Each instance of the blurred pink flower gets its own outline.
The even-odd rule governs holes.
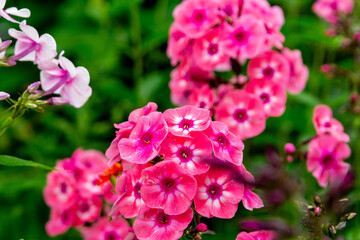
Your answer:
[[[231,132],[242,139],[246,139],[257,135],[264,131],[266,122],[266,117],[263,104],[261,100],[255,95],[247,92],[243,90],[234,90],[227,94],[221,101],[218,105],[215,111],[215,119],[226,124]]]
[[[269,230],[259,230],[261,231],[257,231],[248,233],[246,232],[242,232],[238,234],[236,240],[275,240],[277,239],[277,235],[276,232]]]
[[[304,90],[305,87],[309,77],[309,71],[307,67],[303,63],[301,52],[299,50],[295,50],[291,51],[290,49],[284,48],[282,51],[282,55],[286,58],[289,64],[290,68],[290,76],[289,81],[287,87],[287,89],[290,93],[295,94],[299,93]]]
[[[330,183],[337,183],[343,180],[349,170],[350,166],[349,164],[344,162],[343,160],[351,156],[351,149],[346,143],[340,142],[337,139],[330,135],[321,135],[309,142],[309,151],[307,157],[307,168],[317,180],[321,187],[326,187],[330,181]]]
[[[109,221],[109,217],[103,217],[98,219],[95,223],[95,224],[90,227],[86,227],[81,229],[82,235],[84,236],[84,240],[116,240],[127,239],[133,235],[135,234],[129,232],[130,227],[128,223],[128,222],[123,219],[118,219]]]
[[[349,142],[350,140],[349,136],[345,133],[344,134],[344,129],[341,123],[337,120],[332,117],[332,111],[328,106],[324,105],[319,105],[314,109],[313,118],[313,123],[315,127],[316,131],[318,135],[325,134],[325,133],[333,135],[338,141]]]
[[[313,7],[313,11],[320,17],[332,24],[336,24],[337,21],[340,14],[351,14],[353,10],[354,1],[352,0],[318,0],[314,3]]]
[[[243,60],[249,59],[254,57],[259,54],[264,46],[266,31],[264,26],[262,22],[252,15],[242,15],[240,18],[236,19],[232,25],[225,23],[226,35],[225,46],[225,50],[229,56],[236,59]]]
[[[290,67],[288,61],[279,53],[275,51],[269,51],[271,52],[266,52],[258,56],[250,61],[248,67],[248,73],[250,80],[255,79],[262,79],[275,82],[279,84],[284,87],[287,87],[290,75]]]
[[[176,7],[173,12],[173,16],[179,28],[190,38],[198,38],[202,36],[212,27],[218,22],[217,11],[218,13],[217,5],[215,0],[192,0],[190,1],[184,1]]]
[[[245,91],[253,94],[258,96],[262,101],[264,106],[264,110],[267,117],[279,117],[284,113],[286,106],[287,95],[286,94],[285,87],[277,83],[263,79],[252,79],[245,87]]]

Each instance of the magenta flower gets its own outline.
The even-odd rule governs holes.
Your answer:
[[[185,32],[181,31],[179,25],[175,23],[174,22],[170,28],[168,45],[167,50],[167,56],[171,59],[171,63],[174,67],[179,61],[181,61],[184,54],[183,52],[189,44],[190,40],[187,36]]]
[[[219,27],[215,28],[202,37],[194,40],[193,50],[194,62],[195,64],[204,70],[207,71],[213,70],[216,66],[221,65],[227,63],[230,59],[229,55],[225,51],[225,46],[224,42],[225,36],[225,31],[223,25]]]
[[[259,230],[261,231],[257,231],[248,233],[246,232],[242,232],[238,234],[236,240],[275,240],[277,239],[277,235],[276,232],[269,230]]]
[[[107,150],[105,154],[106,156],[109,160],[108,165],[111,166],[116,162],[120,161],[121,160],[119,151],[118,146],[119,141],[123,138],[127,138],[129,137],[131,132],[135,126],[140,117],[149,115],[151,113],[156,111],[157,110],[157,106],[154,102],[149,102],[145,107],[138,109],[137,109],[130,113],[129,117],[129,121],[124,122],[119,124],[114,124],[115,128],[119,129],[116,132],[116,137],[112,142],[110,146]]]
[[[233,26],[229,24],[225,23],[225,27],[227,35],[227,40],[225,40],[225,48],[228,55],[232,57],[240,60],[244,60],[252,58],[259,54],[264,46],[266,31],[263,22],[259,20],[252,15],[243,15],[234,21]]]
[[[242,139],[253,137],[261,133],[265,128],[266,121],[266,117],[263,103],[257,96],[247,92],[243,90],[234,90],[227,94],[221,101],[218,105],[215,111],[215,119],[226,124],[231,132]]]
[[[102,199],[97,196],[92,198],[87,199],[83,198],[78,199],[75,206],[73,210],[75,214],[74,226],[79,226],[87,222],[90,222],[95,220],[100,216],[102,205]]]
[[[351,156],[351,150],[347,144],[339,141],[331,135],[321,135],[309,142],[309,151],[307,157],[307,168],[317,180],[321,187],[326,187],[330,181],[330,183],[337,183],[343,180],[349,170],[350,166],[349,164],[344,162],[343,160]]]
[[[16,7],[12,7],[5,10],[4,7],[6,3],[6,0],[0,0],[0,18],[2,17],[9,21],[16,23],[18,23],[18,21],[17,21],[10,16],[11,15],[18,16],[23,18],[27,18],[30,17],[30,13],[31,14],[29,10],[25,8],[21,9],[18,10]]]
[[[145,213],[144,216],[135,220],[133,228],[136,235],[140,240],[176,240],[180,239],[184,231],[190,223],[193,217],[193,212],[191,208],[188,208],[185,212],[179,215],[172,215],[166,214],[163,210],[153,209],[150,210]]]
[[[54,208],[68,209],[74,204],[77,199],[77,195],[75,189],[75,185],[76,183],[71,174],[67,171],[59,170],[61,171],[54,171],[50,172],[47,176],[47,184],[44,189],[44,198],[47,205]]]
[[[324,105],[318,105],[314,110],[313,117],[313,121],[316,131],[318,135],[325,134],[330,134],[334,136],[338,141],[349,142],[350,140],[349,136],[345,133],[344,134],[344,129],[341,123],[337,120],[332,117],[332,111],[328,106]]]
[[[102,217],[95,222],[95,224],[90,227],[88,227],[81,229],[82,234],[85,240],[115,240],[130,239],[128,238],[134,235],[134,234],[129,232],[130,227],[128,223],[128,222],[123,219],[118,219],[109,221],[109,217]]]
[[[215,90],[211,88],[210,89],[208,85],[202,85],[204,86],[198,88],[194,88],[190,96],[189,97],[189,104],[195,106],[199,108],[210,109],[213,107],[215,100]]]
[[[287,98],[285,87],[279,84],[274,82],[261,79],[252,79],[245,87],[245,91],[257,95],[262,101],[264,106],[264,110],[267,117],[276,117],[280,116],[284,113],[286,106],[285,106]]]
[[[173,12],[173,16],[179,28],[191,38],[198,38],[202,36],[212,27],[218,22],[217,14],[218,10],[215,0],[194,0],[190,1],[184,1],[176,7]]]
[[[154,166],[143,170],[142,175],[144,181],[140,191],[141,192],[141,196],[148,207],[153,208],[163,209],[166,214],[173,215],[183,214],[191,205],[191,204],[196,192],[196,183],[195,179],[174,161],[165,161],[158,163]]]
[[[115,190],[118,195],[118,198],[114,204],[110,214],[113,218],[117,218],[122,215],[126,218],[134,218],[150,209],[146,205],[140,195],[140,190],[143,184],[143,179],[141,178],[142,170],[146,167],[141,165],[137,165],[130,171],[125,172],[120,176],[118,177]]]
[[[244,1],[234,0],[217,0],[217,4],[219,5],[220,13],[224,19],[229,18],[232,20],[236,19],[239,15],[239,12],[241,8],[243,3],[242,2]]]
[[[57,54],[56,49],[56,43],[53,37],[48,34],[43,34],[40,38],[37,31],[34,27],[26,25],[26,21],[22,21],[19,26],[22,31],[18,31],[14,29],[9,29],[9,35],[18,40],[15,45],[15,55],[11,57],[12,60],[31,61],[38,65],[40,62],[53,60]]]
[[[337,21],[340,14],[351,14],[353,10],[354,1],[352,0],[318,0],[314,3],[313,7],[313,11],[320,17],[324,19],[328,22],[332,24],[336,24]]]
[[[46,223],[45,227],[47,234],[51,236],[55,236],[63,233],[67,231],[74,223],[75,219],[75,215],[73,209],[68,209],[64,210],[55,208],[51,208],[50,216],[50,220]]]
[[[280,53],[273,51],[269,51],[271,52],[266,52],[258,56],[250,61],[248,67],[248,74],[250,79],[262,79],[272,81],[278,83],[284,87],[287,87],[290,75],[290,67],[288,62]]]
[[[193,106],[184,106],[184,107],[173,109],[169,109],[164,112],[164,116],[165,120],[169,127],[169,131],[176,136],[180,136],[189,137],[191,132],[196,132],[203,131],[209,127],[211,120],[210,115],[210,111],[205,109],[200,109]]]
[[[221,122],[215,121],[210,124],[210,126],[206,132],[206,134],[210,139],[212,143],[214,154],[217,158],[230,162],[236,165],[241,165],[243,158],[243,153],[244,145],[242,141],[232,133],[231,133],[226,125]]]
[[[203,160],[210,157],[212,153],[212,146],[210,141],[204,133],[199,133],[195,132],[192,136],[192,138],[181,137],[170,135],[166,138],[161,148],[160,153],[164,156],[165,160],[175,161],[189,173],[192,175],[202,174],[208,171],[210,165]]]
[[[282,55],[288,60],[290,68],[290,76],[289,81],[287,87],[287,89],[290,93],[295,94],[299,93],[304,90],[305,87],[309,76],[309,71],[307,67],[303,63],[301,52],[298,50],[294,50],[292,51],[286,48],[285,47],[282,51]]]
[[[234,176],[232,171],[225,169],[217,168],[213,167],[205,174],[195,176],[198,186],[196,195],[194,200],[195,206],[196,211],[203,216],[210,218],[214,216],[220,218],[229,219],[235,216],[238,206],[238,204],[241,200],[243,196],[244,190],[244,185],[235,180]]]
[[[163,116],[160,112],[153,112],[148,115],[140,117],[136,125],[130,134],[129,138],[124,138],[120,140],[118,146],[120,153],[120,157],[130,162],[141,164],[148,162],[157,156],[160,149],[160,145],[167,135],[168,131],[168,128]]]
[[[62,52],[59,57],[59,61],[52,61],[43,63],[38,66],[42,70],[40,75],[41,79],[42,88],[49,94],[55,93],[59,93],[64,100],[74,107],[79,108],[84,105],[92,93],[92,89],[89,85],[90,80],[90,76],[88,70],[83,67],[75,67],[72,62],[63,56],[64,52]],[[60,66],[59,68],[58,63]]]

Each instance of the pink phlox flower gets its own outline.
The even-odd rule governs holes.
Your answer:
[[[193,55],[195,64],[204,70],[213,70],[216,66],[221,65],[227,63],[230,59],[229,55],[225,51],[225,41],[224,43],[225,35],[225,31],[223,25],[218,27],[211,30],[207,34],[200,38],[194,40],[193,49]]]
[[[136,125],[130,134],[129,138],[124,138],[120,140],[118,146],[120,153],[120,157],[130,162],[141,164],[148,162],[157,156],[162,142],[168,134],[168,127],[165,121],[162,113],[158,112],[153,112],[148,115],[140,117]]]
[[[56,43],[54,39],[51,35],[47,34],[43,34],[40,38],[37,31],[33,26],[26,25],[26,21],[22,21],[19,26],[22,31],[18,31],[12,28],[8,30],[9,35],[18,40],[15,45],[14,56],[10,57],[10,59],[14,60],[29,61],[33,61],[35,65],[40,63],[40,62],[53,60],[57,54],[56,49]]]
[[[102,207],[102,200],[100,197],[94,196],[96,197],[86,199],[82,198],[78,199],[74,208],[75,215],[74,226],[80,226],[87,222],[95,221],[100,215]]]
[[[283,114],[285,110],[287,98],[285,87],[277,83],[263,79],[252,79],[245,87],[245,91],[257,95],[262,101],[264,106],[264,110],[267,117],[277,117]]]
[[[5,3],[6,5],[6,0],[0,0],[0,17],[2,17],[9,21],[16,23],[20,23],[19,22],[12,18],[10,15],[26,18],[30,17],[31,13],[30,10],[26,9],[27,8],[19,9],[19,10],[15,7],[11,7],[7,9],[4,9]]]
[[[258,1],[260,0],[245,0],[242,9],[242,14],[249,14],[254,16],[262,21],[265,27],[266,31],[266,38],[265,43],[264,50],[271,50],[273,46],[278,48],[282,48],[282,44],[285,39],[283,35],[280,30],[283,25],[285,21],[283,12],[281,8],[277,6],[271,7],[268,1],[264,0]]]
[[[130,227],[127,221],[123,219],[118,219],[109,221],[108,217],[102,217],[95,222],[95,224],[90,227],[88,227],[81,229],[82,234],[85,240],[119,240],[126,239],[132,235],[134,234],[129,232]]]
[[[0,60],[2,60],[2,62],[5,58],[6,51],[8,47],[9,47],[12,42],[11,40],[2,41],[0,37]]]
[[[174,161],[164,161],[158,163],[154,166],[143,170],[142,174],[143,180],[143,185],[140,190],[141,196],[148,207],[153,208],[163,209],[166,214],[173,215],[183,214],[190,206],[195,195],[197,186],[195,179]]]
[[[317,0],[313,5],[313,11],[320,17],[324,19],[328,22],[332,24],[336,24],[341,13],[342,14],[351,14],[353,10],[354,2],[353,0]]]
[[[242,139],[246,139],[257,135],[264,131],[266,122],[266,117],[263,104],[261,100],[255,95],[247,92],[243,90],[234,90],[227,94],[221,101],[217,106],[215,113],[215,119],[226,124],[231,132]]]
[[[107,168],[107,160],[103,153],[99,151],[95,150],[86,150],[78,149],[73,153],[72,158],[73,160],[76,168],[78,168],[88,173],[93,173],[97,174]]]
[[[47,184],[44,189],[44,198],[47,205],[53,208],[57,208],[66,209],[70,208],[75,202],[77,199],[76,187],[76,183],[71,173],[67,171],[60,170],[58,171],[54,171],[50,172],[47,176]]]
[[[184,230],[185,230],[192,220],[193,216],[193,212],[191,208],[188,208],[184,213],[177,215],[172,215],[166,214],[163,210],[157,209],[151,209],[144,214],[143,217],[140,217],[135,220],[133,228],[136,235],[140,240],[177,240],[181,238]]]
[[[250,79],[262,79],[272,81],[280,84],[284,87],[287,87],[290,75],[290,67],[288,61],[279,53],[275,51],[269,51],[271,52],[266,52],[258,56],[250,61],[248,67],[248,74]]]
[[[182,31],[176,23],[173,23],[170,28],[168,45],[167,50],[167,55],[171,60],[171,64],[174,66],[180,61],[182,60],[184,56],[185,56],[184,51],[189,44],[190,40],[186,34],[186,33]]]
[[[349,164],[344,162],[343,160],[351,156],[351,149],[346,143],[340,142],[335,138],[331,135],[321,135],[309,142],[309,151],[307,157],[307,168],[317,180],[321,187],[326,187],[330,181],[330,183],[336,183],[343,180],[349,170],[350,166]]]
[[[252,191],[255,187],[254,186],[255,180],[251,173],[247,171],[244,165],[240,165],[237,169],[238,170],[237,174],[240,176],[238,176],[244,183],[244,194],[242,199],[242,203],[245,208],[252,211],[255,208],[260,208],[264,207],[264,205],[260,197]]]
[[[232,133],[231,133],[226,125],[221,122],[215,121],[210,124],[208,129],[205,133],[209,138],[211,140],[215,156],[220,159],[227,161],[236,165],[241,165],[243,158],[243,153],[244,145],[242,141]]]
[[[241,61],[252,58],[256,56],[261,52],[264,45],[265,38],[266,32],[263,22],[259,20],[253,15],[246,14],[235,20],[232,25],[225,23],[225,27],[227,34],[227,38],[225,41],[226,50],[228,54],[232,57],[240,60]]]
[[[120,161],[121,160],[119,151],[118,146],[119,141],[123,138],[128,138],[140,117],[149,115],[151,113],[156,111],[157,107],[156,103],[150,102],[144,107],[133,111],[132,111],[129,116],[128,121],[118,124],[114,124],[114,127],[118,129],[118,131],[116,131],[116,137],[112,142],[110,146],[107,150],[105,154],[108,159],[109,159],[108,166],[112,166],[115,163]]]
[[[92,89],[89,85],[90,79],[89,71],[85,68],[80,66],[75,68],[74,64],[70,60],[63,56],[64,52],[60,52],[59,61],[55,60],[49,62],[40,64],[39,67],[42,70],[40,76],[42,87],[48,94],[57,93],[55,94],[60,94],[63,99],[68,101],[70,105],[79,108],[84,105],[92,93]]]
[[[277,235],[275,231],[267,230],[261,230],[257,231],[248,233],[246,232],[242,232],[238,234],[236,240],[275,240],[277,239]]]
[[[219,7],[220,11],[220,15],[224,20],[228,20],[232,21],[238,17],[239,16],[239,12],[243,5],[242,0],[217,0],[217,3]]]
[[[202,133],[196,132],[192,134],[192,138],[183,137],[175,136],[170,134],[165,140],[161,148],[160,153],[164,156],[165,160],[175,161],[189,173],[192,175],[202,174],[208,171],[210,165],[203,160],[210,157],[212,153],[212,146],[210,141],[207,136]]]
[[[305,87],[309,76],[309,71],[308,69],[303,63],[301,52],[299,50],[295,50],[291,51],[290,49],[284,48],[282,51],[282,55],[286,58],[289,64],[290,68],[290,76],[289,81],[287,87],[287,89],[290,93],[295,94],[299,93],[304,90]]]
[[[173,12],[173,16],[176,23],[181,30],[186,33],[189,38],[198,38],[202,36],[212,27],[219,21],[217,14],[218,11],[216,1],[214,0],[192,0],[190,1],[184,1],[176,7]]]
[[[333,135],[338,141],[349,142],[350,140],[349,136],[345,133],[344,134],[344,129],[341,123],[337,120],[333,118],[332,111],[328,106],[324,105],[318,105],[314,110],[313,117],[313,121],[317,134],[319,135],[327,133]]]
[[[228,169],[219,168],[211,167],[209,171],[205,174],[195,176],[198,186],[196,195],[194,200],[195,206],[195,210],[200,214],[205,217],[210,218],[214,216],[220,218],[229,219],[235,216],[238,206],[238,204],[241,200],[243,196],[244,190],[244,185],[234,179],[234,172]]]
[[[209,110],[197,108],[193,106],[184,106],[184,107],[173,109],[169,109],[164,112],[164,117],[169,127],[169,130],[173,135],[178,136],[190,137],[190,133],[195,132],[200,132],[206,130],[210,124],[211,119]]]
[[[109,147],[106,151],[105,154],[108,160],[108,166],[111,166],[117,162],[121,161],[120,153],[118,148],[118,144],[121,139],[124,138],[128,138],[136,124],[135,122],[133,122],[128,121],[118,124],[114,124],[115,128],[117,128],[116,135],[115,139],[112,141]]]
[[[182,75],[181,74],[178,68],[177,68],[172,71],[171,76],[171,80],[169,84],[169,85],[171,92],[171,101],[175,104],[180,106],[189,105],[190,103],[189,97],[192,93],[196,87],[194,82]]]
[[[141,177],[142,170],[146,167],[143,165],[137,165],[130,171],[125,172],[120,176],[118,177],[115,190],[118,195],[118,199],[116,201],[113,206],[110,214],[113,218],[117,218],[122,215],[126,218],[133,218],[138,216],[150,209],[146,206],[140,194],[140,190],[143,184],[143,180]]]
[[[75,219],[75,213],[73,209],[68,209],[62,210],[64,209],[51,208],[49,221],[46,223],[45,227],[47,234],[53,237],[54,236],[64,233],[72,226],[73,226]]]
[[[189,104],[195,106],[199,108],[210,109],[212,108],[215,101],[215,93],[214,89],[211,89],[208,85],[204,84],[202,87],[193,89],[192,94],[190,94],[189,100]]]

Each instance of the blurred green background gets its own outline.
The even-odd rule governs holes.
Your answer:
[[[173,106],[170,101],[170,92],[168,88],[169,74],[172,68],[165,54],[169,27],[173,20],[171,13],[180,0],[65,0],[58,1],[38,0],[17,1],[8,0],[6,7],[30,8],[32,15],[26,23],[35,27],[40,34],[49,33],[57,40],[58,52],[65,49],[65,56],[71,59],[76,66],[84,66],[90,71],[93,94],[85,106],[80,109],[76,109],[70,106],[48,107],[44,114],[28,112],[12,126],[0,140],[0,154],[7,154],[53,166],[56,160],[69,157],[78,146],[87,149],[93,148],[105,152],[114,137],[113,123],[125,121],[131,111],[151,101],[158,103],[160,112]],[[268,119],[266,131],[259,136],[245,141],[244,165],[255,174],[264,161],[264,149],[270,145],[282,149],[286,142],[298,143],[312,136],[315,132],[311,121],[313,108],[320,103],[327,104],[334,109],[334,114],[344,125],[352,140],[351,145],[353,154],[349,161],[354,169],[360,168],[359,116],[342,112],[342,107],[347,103],[350,92],[350,84],[344,79],[326,79],[318,70],[323,63],[334,62],[349,68],[352,63],[351,55],[344,53],[338,54],[337,50],[341,43],[341,38],[329,38],[323,33],[328,26],[311,12],[312,0],[270,0],[270,4],[282,6],[285,14],[286,22],[282,30],[286,38],[285,46],[291,49],[300,49],[311,74],[306,90],[301,94],[288,97],[287,110],[282,117]],[[0,239],[50,240],[43,227],[49,216],[49,210],[42,199],[42,190],[45,184],[46,172],[38,169],[0,167]],[[39,80],[39,70],[31,63],[19,63],[16,67],[0,69],[0,89],[10,93],[14,99],[31,83]],[[240,205],[236,220],[216,220],[211,226],[218,234],[202,239],[234,239],[239,231],[236,226],[238,219],[250,215],[265,217],[269,216],[269,209],[256,210],[252,212],[246,211]],[[290,163],[291,173],[305,181],[306,187],[305,199],[310,199],[314,191],[322,192],[311,175],[306,170],[304,162]],[[297,205],[291,202],[280,208],[271,210],[272,216],[286,216],[286,221],[294,225],[300,222]],[[360,239],[359,216],[342,233],[349,239]],[[16,25],[0,19],[0,37],[4,40],[9,39],[7,29]],[[54,239],[81,239],[80,235],[72,229],[66,234]],[[359,191],[350,194],[350,198],[359,211]],[[1,112],[5,111],[8,105],[3,101],[0,107]]]

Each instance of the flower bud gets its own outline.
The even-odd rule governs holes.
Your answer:
[[[353,219],[356,215],[356,213],[352,212],[350,213],[349,214],[346,219],[349,220]]]
[[[314,211],[316,214],[320,214],[321,212],[321,208],[320,207],[316,207]]]
[[[291,154],[295,152],[296,148],[292,143],[286,143],[284,147],[286,155],[287,154]]]
[[[33,93],[38,90],[39,86],[41,85],[40,81],[36,81],[38,82],[35,82],[29,85],[27,89],[27,90],[29,93]]]
[[[196,229],[200,232],[204,232],[208,230],[207,225],[203,223],[199,223],[196,228],[198,228]]]
[[[10,97],[10,95],[8,93],[4,92],[0,92],[0,101],[3,100],[4,100]]]
[[[334,226],[332,225],[331,224],[328,228],[331,233],[335,235],[337,231],[336,230]]]

